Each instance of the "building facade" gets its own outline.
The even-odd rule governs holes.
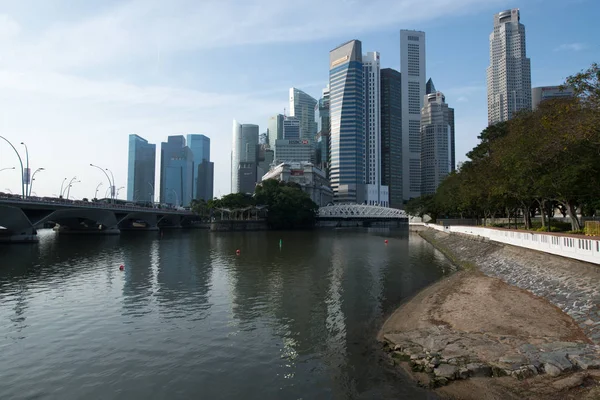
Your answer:
[[[329,177],[329,163],[330,131],[330,94],[329,87],[323,89],[322,95],[315,107],[315,118],[317,125],[317,139],[315,157],[317,167],[325,172],[328,179]]]
[[[183,135],[168,136],[167,142],[161,142],[161,154],[160,199],[162,203],[178,206],[188,206],[192,200],[193,180],[193,163],[194,163],[192,151],[186,145],[186,141]]]
[[[388,187],[390,207],[397,208],[403,208],[402,162],[402,116],[401,73],[393,69],[381,69],[381,180],[383,185]]]
[[[281,114],[277,114],[277,115],[270,117],[268,123],[267,135],[268,143],[272,147],[274,147],[275,141],[279,139],[283,139],[283,124],[284,116]]]
[[[351,40],[330,51],[329,70],[330,104],[330,180],[334,195],[334,202],[341,203],[363,203],[364,199],[365,165],[365,124],[363,66],[362,59],[362,43],[357,40]]]
[[[269,171],[274,162],[274,151],[275,145],[271,148],[267,145],[260,145],[259,148],[257,167],[257,177],[260,182],[263,175]]]
[[[127,200],[131,202],[143,201],[144,202],[154,202],[155,173],[156,155],[156,144],[149,144],[147,140],[132,133],[129,137],[128,162]]]
[[[202,181],[207,177],[199,175],[199,166],[205,161],[210,162],[210,138],[201,134],[187,134],[187,145],[193,153],[193,186],[192,193],[194,199],[199,199],[202,197],[199,197],[200,192],[204,193],[204,189],[199,192],[199,186],[207,187],[207,183]],[[212,181],[209,186],[212,187]]]
[[[295,117],[284,116],[283,123],[283,139],[290,140],[300,140],[300,120]]]
[[[425,32],[408,30],[401,30],[400,35],[402,112],[402,166],[403,200],[407,201],[412,198],[419,197],[421,188],[421,159],[420,150],[421,142],[420,138],[421,110],[426,89],[426,57]]]
[[[573,88],[567,87],[561,88],[561,86],[545,86],[543,87],[538,87],[532,88],[532,108],[533,110],[537,109],[540,103],[546,100],[558,98],[573,97],[574,93]]]
[[[312,164],[307,162],[293,162],[291,163],[282,163],[273,167],[268,173],[263,176],[262,180],[273,179],[285,182],[293,182],[299,184],[304,192],[306,192],[315,203],[321,207],[333,202],[333,191],[329,186],[329,182],[323,171]]]
[[[494,26],[489,38],[490,46],[490,64],[487,71],[488,125],[510,120],[519,110],[531,110],[532,106],[531,71],[530,60],[526,55],[525,27],[520,22],[520,10],[516,9],[507,10],[494,15]]]
[[[293,140],[282,139],[276,141],[274,155],[274,163],[277,164],[288,162],[310,162],[312,154],[312,147],[310,143],[307,139]]]
[[[207,201],[214,198],[214,163],[209,161],[205,159],[196,167],[197,173],[197,177],[198,183],[194,198],[199,200],[201,199]]]
[[[421,192],[423,195],[434,194],[441,181],[453,170],[452,163],[452,155],[450,114],[448,106],[445,102],[445,97],[442,92],[437,92],[424,95],[424,102],[425,104],[422,110],[421,131],[421,171],[422,175],[421,180]]]
[[[365,100],[365,121],[366,143],[365,176],[365,200],[367,205],[374,205],[389,206],[389,193],[387,187],[382,186],[381,180],[381,83],[380,54],[377,52],[368,52],[362,56],[363,64],[363,76]]]
[[[289,90],[290,116],[297,118],[300,124],[299,131],[299,138],[307,140],[314,144],[317,131],[317,126],[315,120],[315,105],[318,103],[316,99],[302,91],[296,88],[290,88]]]
[[[233,123],[233,135],[231,159],[231,193],[253,193],[257,175],[256,166],[257,168],[257,160],[259,129],[258,125],[250,124],[240,124],[234,120]],[[242,177],[243,181],[239,178]]]

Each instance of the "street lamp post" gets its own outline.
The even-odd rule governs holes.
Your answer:
[[[42,171],[46,169],[44,168],[39,168],[35,170],[31,177],[31,181],[29,186],[28,197],[31,196],[32,191],[32,187],[35,176],[39,171]]]
[[[29,164],[29,160],[28,149],[27,145],[23,142],[19,143],[24,146],[26,151],[26,170],[25,168],[26,176],[24,172],[22,179],[25,183],[25,197],[29,197],[29,193],[28,191],[30,184],[31,180]]]
[[[124,186],[119,188],[116,190],[116,199],[118,199],[118,195],[120,190],[124,188]]]
[[[110,172],[112,180],[111,189],[111,193],[113,200],[115,197],[115,183],[114,176],[111,170],[107,168],[104,169]]]
[[[23,178],[23,174],[24,172],[22,160],[19,153],[13,145],[9,140],[2,136],[0,136],[0,138],[6,141],[13,149],[17,155],[20,163],[21,169],[21,181],[22,193],[23,199],[25,196],[25,192]]]
[[[171,189],[171,192],[172,190],[175,195],[176,205],[178,208],[179,206],[179,200],[178,195],[175,189]]]
[[[62,182],[61,185],[60,191],[59,192],[59,196],[62,197],[63,192],[63,188],[64,182],[68,179],[65,177]]]
[[[101,181],[97,186],[95,192],[94,198],[97,199],[97,195],[99,187],[103,184],[102,183]]]
[[[104,169],[98,166],[91,163],[90,162],[90,166],[94,167],[100,170],[104,173],[106,177],[109,182],[109,189],[111,189],[111,201],[114,193],[113,192],[113,186],[112,182],[110,178]],[[106,198],[106,195],[105,196]]]
[[[74,181],[72,180],[68,186],[67,193],[67,199],[69,199],[70,193],[70,188],[71,188],[73,184],[81,182],[80,180],[72,182]],[[72,178],[75,179],[76,179],[76,177]]]
[[[1,172],[5,170],[13,170],[16,168],[14,167],[7,167],[0,169],[0,173]]]
[[[151,182],[147,182],[147,184],[151,187],[150,198],[151,203],[154,204],[154,187],[152,183]]]

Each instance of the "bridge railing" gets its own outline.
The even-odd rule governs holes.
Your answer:
[[[0,204],[4,203],[17,204],[40,205],[56,205],[80,208],[88,208],[112,210],[132,211],[145,212],[156,212],[172,214],[187,215],[194,214],[190,211],[162,208],[147,207],[132,205],[113,204],[102,202],[88,202],[77,200],[70,200],[57,198],[53,199],[28,198],[24,199],[19,196],[16,195],[12,196],[0,196]]]
[[[408,217],[406,213],[402,210],[386,207],[358,204],[337,204],[339,205],[326,206],[319,208],[318,217],[321,218],[332,218],[349,219],[353,218],[370,219],[407,219]]]

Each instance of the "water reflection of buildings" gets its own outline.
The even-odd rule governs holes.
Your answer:
[[[204,319],[210,306],[208,299],[213,268],[210,256],[211,242],[211,236],[209,232],[196,232],[188,233],[194,237],[179,238],[178,235],[188,235],[184,232],[170,233],[171,237],[167,235],[158,242],[157,249],[158,255],[154,257],[155,266],[153,276],[156,276],[155,297],[158,303],[160,313],[162,318],[183,318],[189,321]]]
[[[370,357],[364,346],[374,338],[378,323],[384,317],[381,304],[385,288],[393,286],[384,281],[397,278],[388,272],[393,269],[402,270],[408,257],[406,240],[392,251],[383,246],[383,238],[364,234],[324,232],[312,236],[305,233],[285,234],[281,251],[277,234],[267,232],[242,235],[237,239],[242,252],[240,257],[232,256],[232,306],[234,318],[239,321],[240,330],[271,329],[264,334],[282,337],[282,366],[291,374],[300,368],[308,374],[320,370],[319,379],[329,380],[338,393],[362,389],[354,386],[360,375],[368,375],[374,364],[362,362],[365,357]],[[230,248],[230,254],[234,254],[235,248]]]

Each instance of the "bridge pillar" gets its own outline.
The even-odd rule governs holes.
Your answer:
[[[10,206],[0,205],[0,225],[5,229],[0,229],[0,243],[36,243],[38,240],[37,233],[30,220],[23,212],[20,208]]]
[[[0,230],[0,243],[37,243],[39,240],[36,230],[33,228],[28,228],[19,232],[15,232],[8,230]]]

